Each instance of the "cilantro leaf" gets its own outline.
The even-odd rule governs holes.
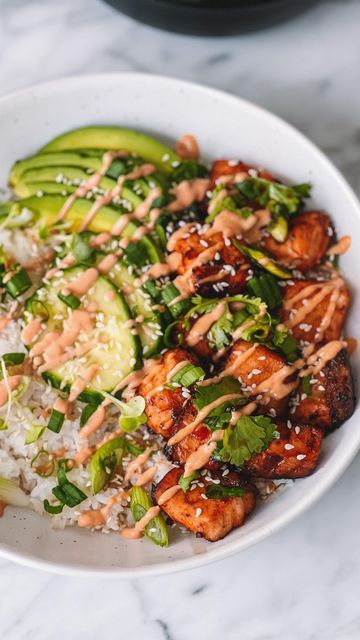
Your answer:
[[[250,178],[236,184],[237,189],[246,201],[254,201],[267,209],[276,216],[295,214],[302,208],[304,199],[310,196],[311,185],[308,183],[290,186],[260,178]]]
[[[184,160],[175,168],[171,174],[170,178],[171,182],[178,183],[184,180],[192,180],[198,178],[203,178],[208,175],[208,171],[206,167],[195,160]]]
[[[244,196],[238,192],[235,192],[230,195],[226,195],[222,198],[219,199],[219,195],[224,189],[224,185],[220,184],[213,191],[209,205],[213,205],[213,209],[206,219],[206,222],[212,222],[220,212],[226,210],[236,214],[245,219],[254,214],[251,208],[244,206]]]
[[[231,406],[242,404],[244,404],[246,399],[242,397],[241,385],[238,380],[229,376],[222,378],[220,382],[210,384],[206,386],[197,386],[195,391],[194,404],[200,412],[205,407],[225,395],[232,394],[239,394],[239,398],[229,402]],[[211,412],[209,416],[220,415],[224,410],[224,403]]]
[[[255,454],[264,451],[269,443],[279,435],[276,429],[276,425],[268,417],[259,415],[260,416],[241,416],[236,424],[225,430],[223,441],[223,445],[219,453],[220,458],[224,461],[232,463],[236,466],[240,467]]]

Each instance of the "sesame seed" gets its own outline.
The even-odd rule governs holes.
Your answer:
[[[287,445],[286,443],[284,447],[286,450],[290,450],[294,448],[294,445],[293,445],[289,443],[287,443]]]
[[[299,434],[301,429],[299,428],[301,427],[297,426],[295,428],[295,433],[298,435]]]
[[[201,508],[197,508],[195,514],[195,516],[196,518],[200,517],[201,513],[202,515],[202,510]]]
[[[306,458],[306,455],[304,454],[298,454],[296,457],[297,459],[301,461],[302,460]]]

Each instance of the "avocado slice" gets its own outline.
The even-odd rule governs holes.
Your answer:
[[[63,166],[53,166],[43,167],[27,170],[22,174],[18,182],[14,187],[15,194],[22,197],[24,196],[23,187],[30,183],[46,183],[54,182],[58,189],[57,193],[61,194],[64,190],[64,186],[73,187],[70,193],[76,189],[81,182],[87,182],[91,176],[83,169],[75,167],[61,165]],[[104,176],[98,186],[105,191],[110,191],[117,185],[116,180]],[[67,181],[76,181],[73,185],[64,184],[62,177]]]
[[[41,218],[46,227],[50,227],[54,224],[59,213],[67,198],[59,195],[45,195],[41,197],[33,196],[12,204],[15,208],[14,213],[19,214],[23,209],[33,211]],[[110,231],[124,211],[110,206],[103,206],[99,210],[88,226],[88,230],[96,233],[100,233]],[[71,222],[71,226],[68,232],[74,232],[78,231],[84,218],[89,211],[93,203],[89,200],[80,198],[74,202],[66,217],[66,222]],[[138,252],[144,254],[144,262],[156,263],[163,260],[162,254],[150,236],[144,236],[136,245],[138,248]],[[139,225],[136,221],[129,221],[125,227],[121,235],[123,237],[132,237]]]
[[[40,168],[54,166],[66,166],[79,167],[85,169],[91,169],[95,171],[99,170],[102,164],[102,150],[93,151],[88,149],[88,152],[69,152],[47,153],[37,154],[28,158],[16,162],[11,169],[9,179],[9,186],[15,187],[24,172],[30,170],[34,170]]]
[[[45,153],[59,151],[66,151],[82,149],[91,149],[124,150],[135,153],[156,166],[163,172],[167,174],[173,170],[172,162],[180,162],[180,157],[158,141],[144,133],[125,128],[118,127],[96,126],[91,126],[73,130],[67,133],[63,134],[49,142],[46,146],[41,149],[39,153]]]
[[[33,196],[14,203],[13,205],[18,212],[25,208],[35,212],[43,221],[46,227],[50,227],[54,224],[59,213],[67,198],[66,196],[56,195],[45,195],[41,197]],[[109,231],[123,213],[122,209],[118,209],[108,206],[103,206],[98,212],[89,225],[88,229],[96,233],[100,233],[105,231]],[[89,211],[93,203],[89,200],[79,198],[75,202],[67,214],[66,221],[71,223],[71,228],[68,232],[75,232],[79,229],[84,218]],[[41,184],[39,182],[39,191]]]

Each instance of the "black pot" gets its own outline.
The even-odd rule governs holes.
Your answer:
[[[226,35],[257,30],[262,28],[280,23],[301,12],[318,0],[104,0],[122,12],[150,25],[180,33],[209,36],[218,35]]]

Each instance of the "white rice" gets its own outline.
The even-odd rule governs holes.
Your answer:
[[[128,489],[132,485],[125,482],[123,476],[118,474],[106,489],[94,496],[92,492],[89,472],[86,464],[75,467],[67,473],[67,478],[89,497],[74,508],[64,507],[62,513],[50,516],[44,512],[43,502],[46,498],[51,504],[55,500],[51,490],[58,484],[56,475],[43,478],[31,469],[31,462],[41,449],[51,454],[63,449],[67,450],[63,457],[71,459],[81,448],[94,445],[117,428],[118,409],[110,407],[106,421],[89,439],[79,437],[82,403],[76,403],[74,421],[66,418],[59,434],[46,428],[49,419],[41,415],[44,409],[52,407],[59,394],[40,378],[32,376],[26,378],[25,388],[19,394],[13,393],[12,401],[0,409],[0,418],[6,421],[7,430],[0,430],[0,476],[16,481],[29,494],[31,508],[48,518],[53,528],[60,528],[76,525],[80,512],[102,508],[121,488]],[[39,255],[39,247],[28,232],[1,230],[0,235],[0,246],[21,264]],[[21,340],[22,320],[10,320],[6,328],[0,332],[0,355],[12,352],[27,352]],[[122,501],[113,506],[104,526],[99,527],[102,532],[116,531],[127,525],[130,521],[129,499],[125,497]],[[159,480],[166,472],[170,465],[161,452],[159,442],[151,438],[151,445],[159,449],[143,467],[142,472],[157,462],[158,466],[155,481]],[[26,434],[33,424],[45,426],[40,438],[35,443],[25,444]],[[132,458],[128,456],[123,459],[122,474],[126,471],[127,465]],[[1,305],[1,315],[7,312],[5,305]],[[137,473],[131,479],[131,484],[136,484]],[[149,435],[144,433],[145,440]]]

